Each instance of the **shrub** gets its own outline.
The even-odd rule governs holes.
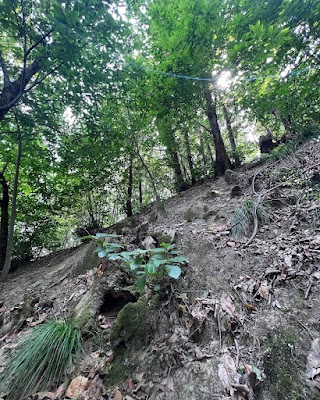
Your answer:
[[[49,385],[56,383],[65,375],[72,365],[72,359],[74,355],[77,357],[82,353],[82,342],[80,329],[75,327],[71,322],[59,321],[49,321],[34,328],[27,337],[20,343],[16,352],[9,360],[5,368],[0,377],[1,385],[5,387],[5,391],[8,393],[7,400],[19,400],[35,392],[48,389]]]

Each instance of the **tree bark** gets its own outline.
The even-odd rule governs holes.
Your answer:
[[[192,185],[196,183],[196,178],[194,168],[193,160],[192,156],[191,149],[188,132],[187,131],[185,128],[183,132],[184,136],[185,146],[186,146],[187,158],[190,172],[191,180]]]
[[[8,236],[9,214],[9,192],[8,185],[4,176],[5,168],[6,170],[6,164],[3,169],[0,173],[0,184],[2,188],[2,198],[0,202],[1,213],[0,230],[0,271],[2,271],[4,267],[5,260],[7,247]]]
[[[236,152],[237,147],[236,144],[234,135],[231,123],[230,114],[228,110],[224,104],[223,105],[223,112],[226,124],[227,132],[228,130],[228,135],[231,147],[234,153],[235,167],[239,167],[241,163],[240,164],[240,159]]]
[[[143,202],[143,196],[142,183],[141,176],[139,179],[139,205],[141,209]]]
[[[17,157],[15,174],[14,181],[12,199],[12,205],[10,221],[9,229],[8,234],[8,239],[4,267],[1,274],[0,279],[2,281],[8,277],[10,269],[13,250],[14,230],[16,210],[17,200],[18,184],[20,167],[22,151],[22,144],[20,127],[18,121],[16,114],[15,116],[18,134],[18,153]]]
[[[132,204],[133,183],[133,159],[131,155],[130,154],[130,158],[128,172],[128,183],[127,192],[126,209],[126,213],[127,217],[131,217],[133,215]]]
[[[212,94],[208,86],[205,86],[204,91],[204,95],[206,102],[207,107],[206,111],[212,134],[215,147],[215,163],[214,168],[215,172],[215,176],[223,175],[226,170],[231,168],[231,164],[226,151],[222,137],[217,117],[216,106],[212,98]]]
[[[200,149],[202,160],[202,172],[206,174],[207,172],[207,160],[205,152],[204,144],[203,133],[201,128],[199,125],[199,135]]]
[[[31,65],[21,72],[20,77],[11,83],[7,75],[7,81],[0,95],[0,121],[4,119],[5,115],[16,105],[23,95],[25,91],[27,85],[30,81],[33,76],[40,70],[40,65],[36,59]],[[4,63],[0,57],[0,66],[4,74]]]

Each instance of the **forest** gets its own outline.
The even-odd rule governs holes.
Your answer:
[[[319,264],[320,228],[320,0],[0,0],[0,400],[316,400],[320,394],[320,268]]]
[[[16,263],[73,245],[77,235],[84,235],[143,209],[151,201],[160,201],[209,177],[223,175],[226,170],[259,157],[258,138],[263,136],[279,143],[298,135],[311,136],[319,127],[319,4],[317,0],[228,1],[187,0],[118,2],[94,0],[65,1],[3,0],[0,5],[1,40],[0,44],[1,90],[0,102],[1,136],[0,147],[1,221],[0,268],[7,274],[10,258]]]

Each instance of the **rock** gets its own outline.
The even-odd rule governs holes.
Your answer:
[[[147,236],[141,243],[142,247],[145,249],[150,249],[155,247],[156,242],[152,236]]]
[[[85,377],[80,375],[72,380],[66,392],[66,397],[72,398],[76,398],[84,392],[88,387],[89,379]]]
[[[233,187],[230,194],[231,198],[238,197],[242,195],[243,194],[242,189],[240,186],[237,185]]]
[[[160,232],[156,232],[153,236],[158,240],[156,241],[160,244],[163,243],[167,243],[171,244],[174,242],[176,235],[176,230],[171,228],[167,228]]]

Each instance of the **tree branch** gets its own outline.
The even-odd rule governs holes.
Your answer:
[[[60,68],[63,64],[62,62],[52,69],[40,79],[38,79],[29,87],[25,90],[25,94],[26,93],[33,89],[34,87],[38,85],[42,82],[50,75]]]
[[[24,76],[24,86],[22,92],[21,90],[21,86],[19,83],[20,89],[17,95],[9,103],[2,106],[0,106],[0,111],[3,110],[8,110],[18,102],[22,96],[23,95],[25,86],[28,84],[34,74],[39,70],[40,66],[39,62],[36,59],[26,70]],[[10,85],[13,85],[21,82],[20,79],[22,80],[22,74],[15,82]]]
[[[25,58],[27,58],[32,51],[48,37],[50,36],[53,31],[53,29],[51,29],[45,34],[36,42],[26,51]]]
[[[0,65],[3,72],[3,77],[4,87],[6,88],[10,86],[11,84],[10,80],[9,75],[6,64],[3,58],[1,50],[0,51]]]

